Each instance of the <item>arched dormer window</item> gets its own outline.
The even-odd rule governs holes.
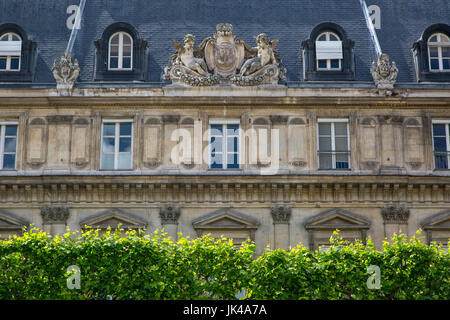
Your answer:
[[[348,38],[344,29],[335,23],[330,22],[326,22],[315,27],[310,34],[310,38],[302,42],[303,68],[303,72],[304,80],[309,81],[343,81],[354,80],[355,74],[355,66],[353,50],[354,42]]]
[[[11,32],[6,32],[0,36],[0,71],[20,71],[20,62],[21,56],[22,42],[21,38],[18,34]]]
[[[431,36],[428,41],[428,48],[429,60],[430,72],[450,72],[450,38],[446,35],[442,33],[436,33]]]
[[[316,54],[317,70],[340,70],[343,56],[342,43],[338,35],[329,31],[327,31],[322,33],[317,37],[316,42]]]
[[[143,81],[146,79],[147,67],[147,53],[146,55],[147,42],[140,38],[136,29],[127,23],[119,22],[111,25],[105,29],[101,38],[95,41],[96,51],[96,55],[95,80],[100,81]]]
[[[108,70],[132,70],[133,56],[133,39],[128,33],[124,32],[117,32],[110,37],[109,44],[109,61]]]
[[[426,29],[419,40],[413,44],[413,54],[417,81],[422,82],[446,82],[450,81],[450,26],[445,24],[434,24]]]
[[[21,27],[15,24],[8,23],[6,24],[0,25],[0,82],[31,82],[33,78],[36,62],[36,43],[28,39],[27,35]]]

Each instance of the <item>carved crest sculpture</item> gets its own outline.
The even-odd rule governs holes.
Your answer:
[[[389,92],[394,89],[394,85],[396,81],[399,71],[397,67],[395,62],[390,63],[390,59],[389,55],[382,53],[378,58],[377,62],[372,62],[371,73],[373,78],[376,85],[379,90],[385,90]]]
[[[186,35],[184,39],[184,46],[176,41],[173,42],[176,52],[171,59],[171,64],[165,68],[164,78],[175,84],[182,84],[192,86],[211,86],[221,84],[230,84],[238,86],[253,86],[263,84],[278,84],[278,80],[284,80],[286,70],[279,67],[280,59],[275,47],[279,40],[271,41],[267,35],[263,33],[255,37],[256,47],[249,46],[240,39],[235,39],[232,24],[218,24],[213,38],[209,37],[204,39],[198,47],[194,46],[196,38],[190,34]]]
[[[72,57],[69,52],[65,51],[62,55],[59,61],[55,58],[52,70],[55,79],[57,83],[57,89],[60,94],[65,95],[70,95],[72,91],[75,82],[78,77],[80,70],[77,59],[76,58],[72,64]]]

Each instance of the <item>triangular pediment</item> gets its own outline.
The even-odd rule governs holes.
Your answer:
[[[370,226],[370,221],[365,218],[342,209],[334,209],[319,214],[309,219],[305,223],[305,229],[324,229],[329,228],[331,229],[335,228],[354,229],[368,229]]]
[[[103,212],[92,217],[85,219],[80,222],[81,227],[83,228],[87,225],[93,228],[98,228],[102,229],[110,227],[113,228],[117,228],[120,223],[120,227],[125,229],[130,228],[132,229],[145,228],[148,224],[143,220],[131,214],[118,209],[112,209]]]
[[[259,226],[259,222],[255,219],[230,208],[225,208],[213,212],[197,219],[193,220],[193,225],[194,229],[240,229],[238,228],[247,229],[255,229]]]
[[[25,226],[26,226],[30,224],[26,221],[12,214],[2,210],[0,210],[0,229],[7,229],[20,230]]]
[[[449,229],[450,231],[450,210],[429,217],[423,220],[421,224],[423,230],[431,229]]]

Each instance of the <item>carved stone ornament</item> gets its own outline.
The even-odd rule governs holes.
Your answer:
[[[378,58],[377,62],[372,62],[371,73],[373,78],[376,85],[379,90],[384,90],[389,91],[394,89],[394,85],[396,81],[399,71],[397,67],[395,62],[390,63],[390,58],[388,54],[382,53]]]
[[[69,216],[69,210],[67,207],[61,206],[46,206],[41,208],[41,214],[43,221],[44,224],[65,224]]]
[[[164,206],[160,208],[160,214],[161,222],[163,225],[170,224],[178,224],[178,220],[180,215],[180,208],[177,206],[172,206],[168,205],[170,206]]]
[[[264,84],[278,84],[278,80],[285,80],[286,69],[279,67],[280,61],[279,55],[275,48],[279,40],[270,40],[268,36],[263,33],[255,37],[256,47],[249,46],[242,39],[235,39],[232,24],[218,24],[213,38],[209,37],[205,38],[198,47],[194,46],[196,40],[195,36],[189,34],[184,37],[184,45],[174,41],[173,44],[177,52],[172,56],[170,65],[165,68],[164,80],[171,80],[173,84],[180,84],[190,86],[212,86],[220,84],[225,84],[239,86],[254,86]]]
[[[72,91],[75,82],[79,75],[80,69],[76,58],[72,64],[72,57],[69,52],[65,51],[62,55],[59,61],[55,58],[52,70],[55,79],[57,83],[57,88],[58,92],[62,95],[70,95]]]
[[[292,208],[289,206],[272,206],[271,208],[271,212],[274,224],[289,224],[290,218],[291,218]]]
[[[403,206],[388,206],[382,208],[381,211],[382,216],[385,223],[391,223],[406,224],[408,220],[410,215],[410,211],[407,207]]]

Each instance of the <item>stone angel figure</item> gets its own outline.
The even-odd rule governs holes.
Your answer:
[[[246,58],[248,58],[241,67],[240,72],[240,76],[247,76],[252,74],[258,71],[267,65],[272,64],[278,66],[279,62],[279,57],[275,47],[278,43],[277,39],[271,41],[266,33],[260,33],[255,39],[257,47],[251,47],[246,44],[241,40],[237,40],[244,45],[246,52]]]
[[[195,43],[196,39],[192,34],[187,34],[184,38],[184,46],[176,41],[173,41],[173,44],[176,49],[176,53],[172,56],[171,60],[172,64],[181,64],[187,68],[195,72],[201,76],[208,76],[208,68],[204,59],[204,49],[207,43],[211,38],[207,38],[203,40],[199,47],[195,47]]]

